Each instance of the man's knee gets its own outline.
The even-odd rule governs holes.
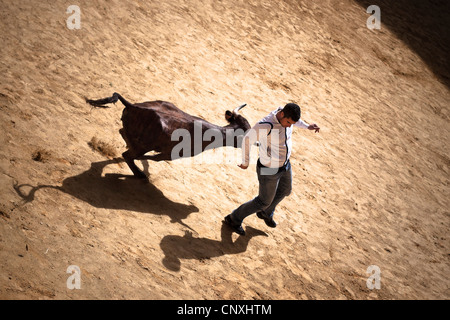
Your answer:
[[[272,201],[270,199],[270,201],[266,199],[262,198],[258,196],[254,200],[257,205],[258,209],[258,210],[262,211],[270,206],[270,205]]]

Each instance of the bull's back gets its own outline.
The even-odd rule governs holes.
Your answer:
[[[189,128],[195,120],[199,119],[184,112],[171,103],[163,101],[149,101],[151,102],[136,103],[131,107],[127,107],[123,110],[122,119],[124,131],[131,146],[129,147],[156,150],[166,148],[173,144],[171,140],[171,136],[174,130],[184,128],[189,130]]]

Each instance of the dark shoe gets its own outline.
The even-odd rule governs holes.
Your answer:
[[[257,212],[257,214],[258,218],[263,219],[265,221],[266,225],[272,228],[274,228],[278,225],[277,224],[273,219],[274,218],[267,218],[263,216],[261,211],[259,212]]]
[[[240,235],[245,235],[245,233],[244,229],[243,229],[241,224],[235,224],[232,220],[230,215],[228,215],[224,218],[224,222],[231,227],[234,231]]]

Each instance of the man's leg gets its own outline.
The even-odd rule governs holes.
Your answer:
[[[265,209],[273,202],[277,192],[278,182],[280,178],[280,174],[272,175],[261,175],[260,168],[257,167],[258,178],[259,182],[259,195],[252,200],[245,203],[232,212],[231,217],[232,221],[236,224],[240,225],[245,218],[250,215],[256,212],[261,211]]]
[[[272,219],[273,217],[276,206],[287,196],[291,193],[292,189],[292,169],[289,163],[289,168],[283,173],[279,180],[277,188],[276,193],[270,205],[262,211],[262,216],[268,219]]]

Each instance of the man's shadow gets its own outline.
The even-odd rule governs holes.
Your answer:
[[[33,201],[36,192],[41,189],[46,188],[51,188],[64,192],[97,208],[124,210],[161,215],[168,215],[173,223],[177,222],[189,228],[182,220],[187,218],[190,213],[200,211],[196,206],[175,202],[169,199],[156,187],[149,180],[139,180],[130,175],[116,174],[108,174],[102,175],[105,167],[111,164],[117,164],[123,161],[122,159],[115,159],[92,163],[90,169],[78,175],[66,178],[63,182],[61,186],[43,185],[39,185],[35,187],[28,184],[14,185],[15,190],[25,203]]]
[[[239,236],[233,243],[232,236],[232,231],[230,227],[222,222],[221,235],[221,240],[219,241],[206,238],[195,238],[190,231],[186,231],[184,236],[167,235],[161,241],[160,246],[165,255],[162,261],[166,268],[173,271],[179,271],[181,264],[180,259],[196,259],[201,261],[215,257],[232,254],[237,254],[245,252],[251,238],[258,236],[268,236],[266,233],[260,230],[247,226],[245,236]]]

